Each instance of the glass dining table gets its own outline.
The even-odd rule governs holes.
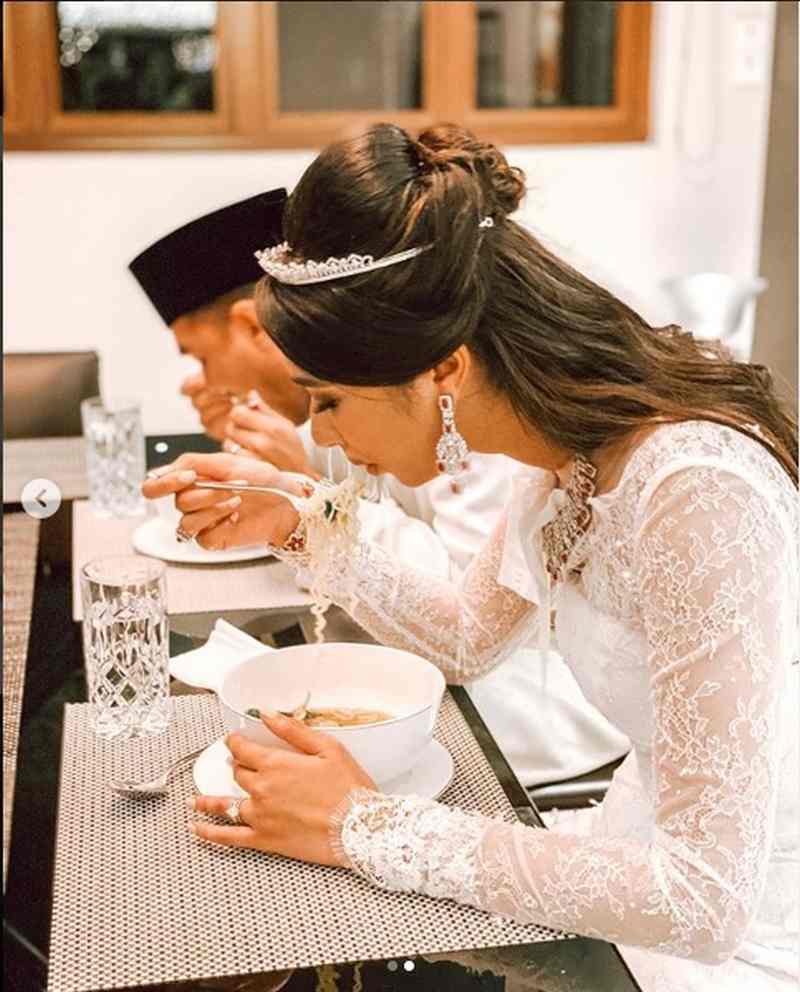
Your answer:
[[[5,897],[4,934],[4,988],[24,992],[46,988],[53,890],[61,747],[65,704],[86,701],[79,625],[72,620],[70,560],[50,561],[45,539],[40,543],[28,648],[29,675],[26,680],[18,748],[11,839]],[[544,992],[635,992],[639,989],[615,946],[603,941],[578,937],[485,950],[466,947],[458,952],[362,962],[332,962],[328,969],[308,968],[295,970],[284,987],[287,992],[393,992],[401,989],[442,992],[461,990],[533,990]],[[544,828],[538,813],[462,686],[449,689],[520,821],[534,828]],[[195,980],[136,987],[141,992],[176,990],[219,990],[223,992],[260,992],[270,987],[266,975],[223,975],[213,981]],[[305,642],[311,631],[308,611],[289,611],[265,619],[265,633],[276,647]],[[183,450],[207,449],[207,438],[183,435],[148,439],[149,467],[169,461]],[[180,632],[180,617],[172,617],[171,651],[172,655],[198,647],[198,642]],[[223,618],[236,626],[236,611],[228,611]],[[77,931],[73,937],[79,946],[82,936]],[[59,513],[70,513],[66,504]]]

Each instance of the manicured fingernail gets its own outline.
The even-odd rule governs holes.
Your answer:
[[[240,515],[238,510],[230,515],[229,520],[232,525],[237,523],[240,519]]]
[[[260,396],[256,390],[252,390],[248,393],[247,402],[248,407],[253,408],[259,405],[261,401]]]
[[[172,471],[172,465],[167,465],[149,471],[147,474],[147,478],[153,479],[160,478]]]
[[[191,821],[188,825],[188,826],[190,833],[196,836],[197,834],[197,827],[195,823]]]
[[[187,800],[187,805],[189,809],[193,810],[196,808],[195,797],[193,796]]]
[[[241,497],[237,495],[226,501],[225,502],[225,506],[232,509],[237,507],[241,505],[242,501]]]
[[[182,483],[190,483],[196,480],[197,476],[196,472],[192,470],[187,470],[178,473],[177,480]]]

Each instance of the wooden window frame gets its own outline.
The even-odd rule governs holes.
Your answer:
[[[52,3],[35,0],[14,0],[3,5],[7,12],[5,40],[11,57],[7,61],[13,92],[24,96],[21,117],[15,117],[9,104],[5,129],[7,150],[101,150],[112,149],[145,150],[237,148],[254,148],[262,119],[258,100],[261,61],[252,39],[260,37],[261,3],[240,1],[219,4],[216,34],[220,56],[214,75],[214,111],[181,112],[78,112],[62,110],[55,19]],[[40,51],[39,60],[26,59],[24,53]]]
[[[60,85],[53,4],[39,0],[15,0],[4,4],[5,150],[111,150],[251,149],[319,147],[361,126],[388,119],[414,132],[442,120],[462,122],[481,138],[503,144],[526,144],[642,141],[648,139],[650,59],[651,3],[646,0],[623,0],[618,5],[614,90],[615,104],[609,107],[554,107],[523,109],[480,109],[475,106],[476,79],[477,21],[472,0],[429,0],[423,7],[422,109],[285,113],[279,109],[277,2],[219,2],[217,33],[220,54],[214,78],[215,110],[211,112],[65,112],[60,109]],[[23,53],[40,50],[39,60],[26,60]]]

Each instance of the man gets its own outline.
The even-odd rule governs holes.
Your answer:
[[[252,253],[266,244],[274,244],[279,237],[286,190],[278,189],[214,211],[166,235],[130,262],[131,271],[173,333],[181,353],[193,355],[202,365],[202,373],[187,379],[181,388],[200,412],[208,433],[220,440],[237,392],[243,395],[271,380],[276,384],[270,398],[277,412],[296,423],[306,421],[308,400],[304,390],[289,380],[285,360],[259,325],[252,298],[254,280],[260,273]]]
[[[197,357],[204,370],[181,387],[197,409],[206,430],[228,449],[263,458],[283,469],[342,479],[350,469],[342,450],[315,447],[307,427],[295,428],[307,418],[307,394],[291,382],[285,360],[258,324],[251,296],[258,268],[253,251],[281,241],[280,222],[286,192],[279,189],[208,214],[157,241],[131,263],[131,270],[171,330],[181,350]],[[571,674],[554,651],[545,659],[537,650],[523,649],[492,673],[469,687],[471,696],[524,786],[564,780],[590,771],[626,754],[629,741],[585,701]],[[385,497],[378,503],[361,505],[361,535],[395,552],[403,561],[455,580],[483,544],[510,495],[512,478],[520,467],[507,458],[471,453],[469,469],[459,477],[459,493],[452,493],[449,478],[443,476],[414,490],[389,477],[381,479]]]

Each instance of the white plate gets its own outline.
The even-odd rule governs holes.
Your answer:
[[[453,760],[446,748],[437,741],[432,740],[417,763],[409,772],[381,785],[381,789],[388,794],[399,795],[415,795],[432,799],[438,798],[452,781],[454,770]],[[195,761],[193,769],[193,778],[198,791],[204,795],[244,797],[248,794],[234,781],[232,770],[232,760],[223,738],[208,746]]]
[[[133,548],[139,553],[171,562],[191,564],[217,564],[252,560],[270,556],[265,546],[252,546],[223,550],[207,550],[194,543],[181,543],[176,540],[174,527],[169,521],[161,517],[153,517],[140,525],[132,535]]]

